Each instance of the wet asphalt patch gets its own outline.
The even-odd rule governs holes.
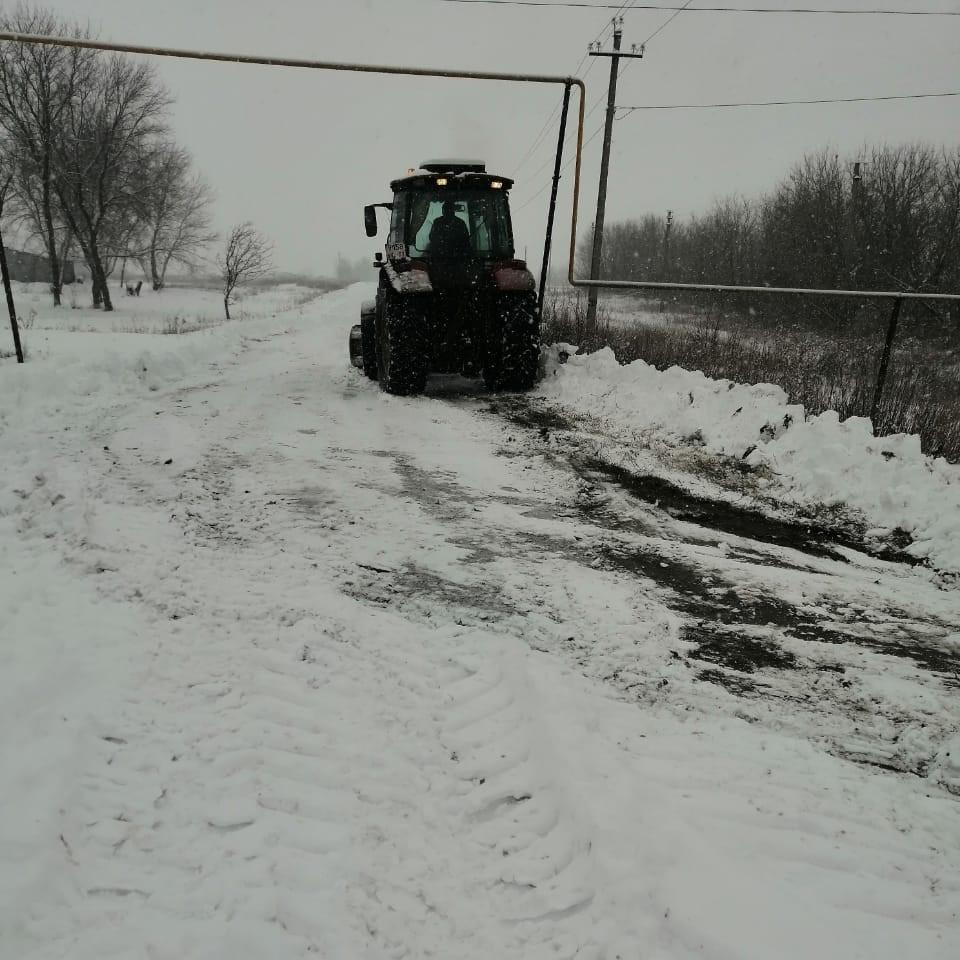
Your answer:
[[[622,467],[607,463],[595,457],[590,457],[579,468],[581,475],[596,480],[602,479],[612,483],[635,499],[654,506],[674,519],[756,542],[791,548],[810,555],[844,562],[845,558],[831,545],[830,540],[836,540],[833,531],[828,538],[826,530],[811,525],[775,518],[724,501],[694,495],[662,477],[635,474]],[[847,546],[855,546],[851,539],[845,538]]]
[[[771,637],[762,639],[749,636],[737,631],[719,629],[715,625],[702,623],[684,628],[683,639],[696,645],[690,654],[691,658],[712,663],[744,673],[753,673],[759,669],[795,669],[798,664],[796,656],[780,647]]]
[[[960,647],[949,639],[956,628],[938,621],[918,622],[900,610],[875,611],[870,623],[851,622],[849,612],[823,598],[816,613],[755,587],[745,588],[715,574],[705,575],[704,569],[657,550],[607,545],[602,552],[606,565],[655,583],[662,591],[662,600],[669,608],[689,621],[680,630],[681,639],[692,643],[689,659],[704,660],[740,673],[753,673],[759,670],[795,670],[799,665],[797,657],[782,648],[783,640],[828,645],[852,644],[879,654],[911,660],[919,667],[939,676],[948,686],[960,686]],[[730,687],[727,676],[717,671],[702,678]],[[767,629],[769,636],[761,640],[757,636],[758,627]],[[811,648],[811,659],[819,660],[821,651]]]
[[[580,520],[615,534],[630,532],[660,540],[660,546],[641,548],[621,542],[600,547],[604,565],[657,584],[666,605],[688,621],[681,629],[681,638],[691,644],[686,657],[715,665],[697,674],[700,680],[717,683],[742,696],[756,690],[756,684],[744,676],[761,671],[795,670],[802,665],[797,656],[784,648],[783,642],[800,641],[811,644],[809,666],[816,670],[842,670],[839,665],[822,662],[823,650],[815,645],[855,645],[875,653],[905,659],[938,676],[947,685],[960,687],[960,649],[950,639],[957,627],[934,620],[919,621],[907,612],[893,609],[875,610],[869,623],[859,622],[842,605],[823,600],[814,612],[754,587],[747,589],[675,556],[669,540],[670,530],[658,529],[656,521],[617,512],[596,489],[611,489],[670,519],[743,539],[749,544],[730,547],[728,556],[750,563],[820,574],[824,571],[785,559],[784,549],[828,561],[848,563],[838,546],[900,560],[903,543],[870,550],[854,530],[773,516],[722,500],[696,495],[661,477],[636,474],[583,452],[576,443],[576,423],[554,410],[525,398],[498,398],[488,409],[527,431],[530,439],[549,442],[551,435],[563,432],[571,440],[554,458],[567,463],[585,483],[574,510],[541,505],[525,515],[547,519],[579,514]],[[681,539],[715,546],[715,538],[685,530]],[[568,555],[577,549],[568,543],[564,549]]]
[[[795,519],[774,516],[758,507],[741,506],[722,499],[695,494],[660,476],[633,472],[623,466],[606,461],[596,452],[586,453],[574,442],[566,457],[578,474],[588,480],[609,482],[637,501],[651,506],[674,519],[760,543],[790,548],[809,555],[844,562],[845,558],[836,548],[848,548],[880,559],[917,566],[924,562],[906,552],[911,540],[903,531],[895,531],[883,542],[868,541],[862,524],[833,516],[827,524],[815,517],[805,517],[800,511]],[[566,415],[531,398],[506,396],[491,403],[488,410],[545,441],[560,433],[575,439],[579,426],[575,417]],[[727,473],[738,478],[751,475],[753,470],[731,459]],[[784,565],[766,554],[766,564]]]
[[[858,567],[856,559],[840,547],[864,547],[855,537],[803,518],[772,516],[726,500],[698,496],[662,478],[631,473],[599,458],[597,437],[581,430],[559,413],[522,397],[480,398],[460,395],[443,400],[497,415],[509,423],[501,454],[512,457],[542,457],[575,479],[573,496],[555,503],[505,488],[492,493],[478,491],[456,471],[425,470],[412,452],[380,451],[391,463],[403,497],[445,524],[447,541],[461,550],[461,572],[455,575],[408,563],[390,571],[360,570],[347,575],[346,592],[363,601],[410,610],[414,615],[476,625],[525,617],[529,604],[504,594],[498,579],[483,572],[506,555],[537,563],[539,558],[556,557],[596,569],[605,569],[634,580],[680,618],[677,647],[664,655],[685,665],[694,684],[720,687],[742,702],[790,701],[805,714],[822,709],[855,724],[864,682],[883,668],[883,663],[863,660],[859,650],[907,661],[948,688],[960,688],[960,646],[955,642],[958,626],[884,603],[866,608],[829,595],[828,581]],[[737,577],[736,567],[792,569],[817,579],[826,588],[813,605],[779,595],[761,576]],[[539,526],[486,528],[480,516],[493,501],[529,519],[571,524],[566,531]],[[885,752],[868,751],[849,758],[883,767]],[[631,696],[637,676],[606,678]],[[884,722],[899,730],[916,719],[897,718],[884,712]],[[915,773],[914,759],[896,768]],[[708,564],[696,554],[701,548],[714,559]],[[834,751],[847,756],[839,743]]]
[[[520,467],[554,468],[568,493],[557,499],[507,487],[490,489],[471,480],[469,463],[438,470],[424,468],[414,450],[368,451],[385,460],[384,468],[357,482],[401,500],[442,524],[436,534],[456,550],[443,565],[412,557],[382,566],[345,563],[341,590],[363,602],[391,608],[415,620],[519,631],[534,648],[565,655],[587,674],[606,681],[625,698],[661,698],[683,710],[702,702],[752,723],[773,716],[778,726],[810,733],[830,753],[885,769],[922,774],[953,722],[944,705],[960,686],[960,624],[939,620],[914,607],[903,587],[889,601],[874,587],[866,606],[850,584],[911,575],[859,557],[845,548],[863,546],[854,535],[838,538],[827,522],[765,514],[722,497],[736,497],[731,473],[718,478],[721,497],[696,496],[675,482],[635,474],[603,461],[601,450],[611,442],[530,398],[472,392],[438,396],[435,401],[494,417],[501,455],[528,460]],[[551,629],[523,631],[531,611],[563,627],[567,616],[534,568],[575,577],[578,565],[635,586],[639,606],[658,602],[677,616],[664,619],[668,646],[631,650],[628,621],[622,647],[596,646],[589,635],[553,637]],[[321,488],[287,492],[291,504],[332,530],[347,522]],[[528,593],[503,580],[502,560],[518,562],[531,571]],[[797,572],[809,580],[811,600],[784,586],[805,584],[773,568]],[[896,679],[888,697],[879,681],[888,670]],[[900,734],[921,728],[929,733],[900,743]],[[909,703],[901,689],[923,691],[925,696]],[[650,635],[639,622],[637,643]]]

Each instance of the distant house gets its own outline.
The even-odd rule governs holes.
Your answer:
[[[27,252],[7,249],[6,254],[10,275],[12,280],[23,282],[43,282],[48,283],[50,279],[50,267],[48,258],[43,256]],[[69,284],[75,282],[76,274],[73,262],[68,259],[62,266],[62,279],[64,284]]]

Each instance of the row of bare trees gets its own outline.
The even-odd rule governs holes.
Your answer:
[[[19,228],[44,250],[50,269],[50,285],[56,305],[60,303],[64,262],[70,257],[81,255],[89,268],[94,305],[112,310],[108,278],[118,263],[122,274],[128,260],[137,261],[156,290],[163,287],[170,264],[194,265],[214,236],[210,228],[211,189],[193,170],[190,154],[175,142],[167,120],[172,98],[151,67],[124,55],[74,48],[9,42],[0,47],[0,161],[10,177],[10,203]],[[89,30],[43,9],[20,5],[13,13],[0,14],[1,29],[17,33],[85,37]]]
[[[960,149],[949,150],[923,144],[865,147],[854,157],[842,157],[828,150],[805,156],[770,194],[754,199],[731,197],[717,201],[709,212],[669,225],[665,216],[648,215],[638,220],[611,224],[605,231],[601,277],[796,287],[915,290],[929,292],[960,290]],[[589,247],[585,241],[579,251],[586,267]]]

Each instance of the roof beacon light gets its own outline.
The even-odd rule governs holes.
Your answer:
[[[448,179],[445,177],[440,177],[436,179],[436,186],[446,186],[448,183]]]
[[[492,189],[502,189],[503,185],[502,181],[495,180],[491,181],[490,185]]]

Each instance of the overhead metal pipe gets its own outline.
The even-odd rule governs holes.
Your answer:
[[[555,75],[484,71],[468,71],[457,69],[408,67],[392,65],[380,65],[298,58],[278,57],[133,44],[82,38],[40,35],[0,31],[0,41],[4,41],[135,54],[149,56],[254,65],[379,74],[490,80],[555,84],[578,84],[583,91],[583,83],[579,79]]]
[[[843,289],[782,287],[647,281],[590,280],[573,278],[571,269],[571,283],[575,286],[595,286],[614,289],[691,290],[708,292],[795,295],[803,295],[823,297],[854,297],[866,299],[945,301],[960,301],[960,294]]]
[[[895,291],[872,291],[657,282],[653,281],[593,280],[575,277],[576,230],[578,222],[585,112],[585,85],[580,78],[558,75],[379,65],[230,53],[112,42],[84,38],[49,36],[0,31],[0,41],[58,46],[191,60],[360,73],[545,84],[569,85],[578,89],[579,102],[568,269],[568,280],[572,286],[630,289],[679,290],[750,293],[764,295],[773,294],[884,299],[960,301],[960,294],[941,294]]]

